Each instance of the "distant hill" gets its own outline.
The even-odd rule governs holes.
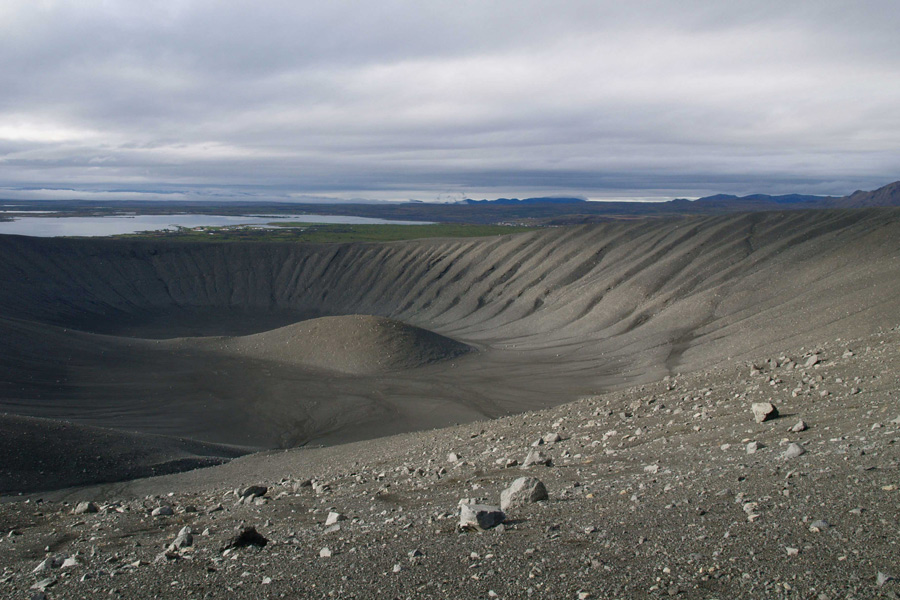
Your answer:
[[[857,191],[849,195],[842,198],[830,199],[830,205],[837,208],[892,207],[900,206],[900,180],[873,191]]]

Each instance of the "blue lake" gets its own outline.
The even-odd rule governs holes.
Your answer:
[[[42,237],[73,236],[82,236],[93,237],[172,229],[183,227],[246,225],[263,225],[281,221],[299,221],[309,223],[422,225],[427,222],[398,221],[361,217],[317,215],[263,215],[239,216],[184,214],[172,214],[170,215],[144,215],[97,217],[16,217],[16,221],[0,222],[0,234],[11,234]]]

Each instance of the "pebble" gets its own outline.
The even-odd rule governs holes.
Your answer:
[[[805,454],[806,452],[803,447],[796,443],[790,443],[784,452],[783,451],[782,457],[786,459],[791,459],[796,458]]]
[[[796,424],[791,427],[789,431],[796,433],[802,432],[808,430],[808,426],[801,418]]]
[[[822,520],[817,520],[810,523],[809,528],[810,532],[821,532],[826,530],[830,528],[830,525],[826,521]]]

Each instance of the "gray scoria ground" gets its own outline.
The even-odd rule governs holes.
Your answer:
[[[820,344],[730,363],[620,391],[592,396],[555,408],[455,427],[339,446],[271,452],[243,457],[221,466],[169,476],[52,493],[0,505],[0,595],[5,598],[42,597],[36,583],[49,598],[658,598],[898,598],[900,579],[900,402],[900,332],[896,328],[857,339],[822,339]],[[508,510],[506,525],[483,532],[458,532],[458,502],[467,497],[498,504],[501,490],[524,474],[544,481],[550,500]],[[269,542],[264,548],[221,549],[239,524],[253,525]],[[522,470],[519,465],[537,440],[555,432],[564,440],[539,446],[554,464]],[[756,424],[749,406],[759,401],[773,401],[781,416]],[[269,489],[252,504],[237,504],[234,489],[258,483]],[[165,554],[165,549],[186,525],[194,531],[193,545]],[[99,513],[72,514],[78,500],[95,501]],[[46,558],[70,558],[71,566],[37,569]],[[791,442],[806,451],[796,459],[782,456]],[[334,527],[323,524],[331,511],[347,517]],[[174,508],[172,516],[150,516],[159,505]],[[809,429],[790,431],[801,418]]]

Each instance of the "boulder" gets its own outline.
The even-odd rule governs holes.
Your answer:
[[[552,460],[540,451],[535,449],[529,452],[521,468],[526,469],[535,465],[540,465],[549,466],[552,464]]]
[[[460,504],[460,515],[459,528],[465,530],[470,530],[483,531],[494,527],[502,523],[505,519],[505,515],[499,506],[495,506],[478,504]]]
[[[81,502],[76,505],[73,511],[74,515],[75,514],[97,513],[99,510],[98,506],[93,502]]]
[[[774,405],[768,402],[761,402],[759,403],[753,403],[751,406],[755,421],[760,423],[778,418],[778,410]]]
[[[510,486],[502,491],[500,507],[504,511],[511,507],[523,505],[548,499],[549,497],[545,486],[539,479],[532,477],[520,477],[514,481]]]

